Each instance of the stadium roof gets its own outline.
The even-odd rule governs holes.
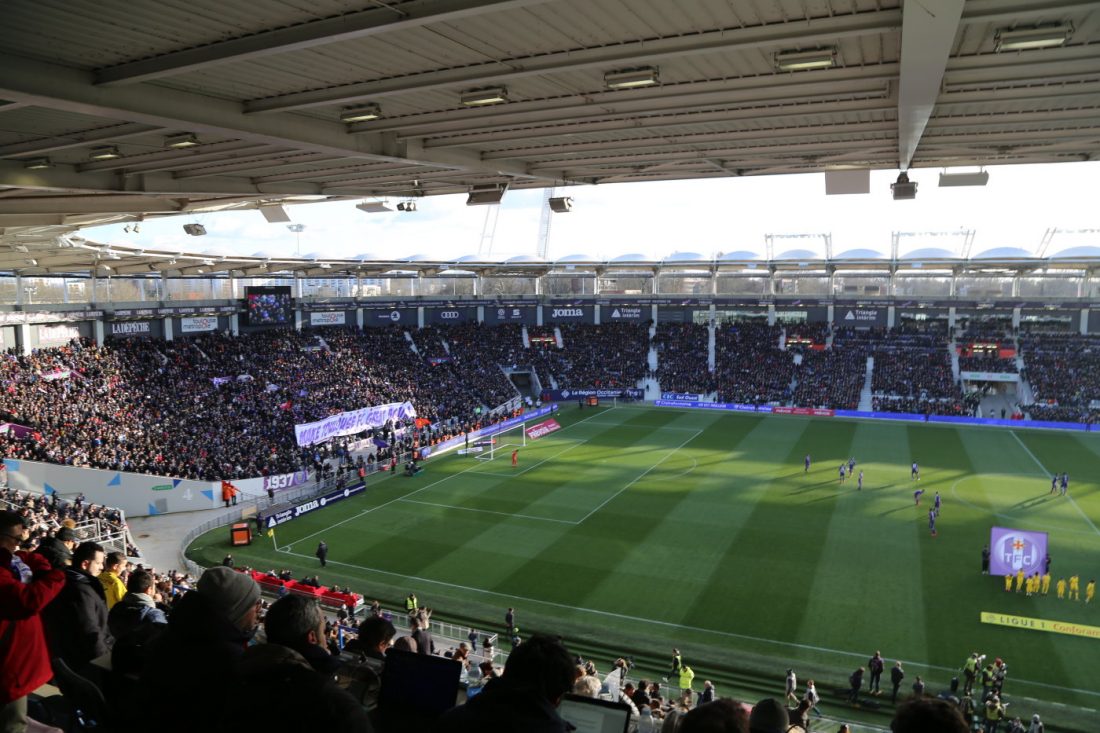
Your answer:
[[[863,0],[742,4],[711,0],[678,0],[674,14],[662,0],[405,0],[382,3],[317,0],[305,5],[276,0],[106,0],[94,3],[57,0],[15,0],[5,3],[0,44],[0,228],[5,236],[159,214],[256,207],[279,202],[448,194],[491,183],[523,188],[583,182],[649,181],[850,169],[884,169],[1084,160],[1100,152],[1100,19],[1094,1],[942,0],[933,14],[920,4]],[[1062,34],[1063,46],[1009,51],[1004,32],[1035,27]],[[788,71],[792,60],[825,68]]]

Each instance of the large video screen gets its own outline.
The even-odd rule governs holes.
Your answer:
[[[246,287],[246,296],[247,321],[249,325],[292,325],[294,318],[291,290],[290,286],[271,286],[269,287]]]
[[[991,531],[990,544],[990,574],[995,575],[1015,575],[1021,568],[1026,576],[1037,572],[1042,573],[1048,546],[1048,534],[1044,532],[1031,531],[998,527],[993,527]]]

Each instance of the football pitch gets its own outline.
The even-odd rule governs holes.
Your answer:
[[[943,689],[971,651],[1004,658],[1009,665],[1006,692],[1088,708],[1100,707],[1096,665],[1100,639],[980,623],[982,611],[1100,627],[1100,602],[1084,603],[1085,584],[1100,573],[1100,435],[739,414],[623,406],[560,411],[561,430],[521,447],[516,468],[504,450],[491,462],[451,454],[433,458],[416,477],[370,477],[366,494],[289,522],[247,548],[232,549],[237,562],[262,570],[287,567],[382,599],[393,608],[412,590],[423,604],[499,627],[505,607],[514,606],[521,631],[549,630],[625,650],[648,648],[663,662],[670,646],[679,646],[702,680],[711,666],[772,669],[778,694],[787,665],[818,675],[819,687],[843,687],[848,674],[879,649],[888,661],[905,660],[907,688],[920,673],[933,693]],[[1005,592],[1003,577],[981,575],[979,562],[992,525],[1049,532],[1052,577],[1081,576],[1081,602]],[[217,564],[228,549],[224,527],[198,538],[188,554],[203,565]],[[862,492],[853,480],[839,484],[837,468],[851,456],[865,473]],[[1069,496],[1050,496],[1049,472],[1069,472]],[[928,510],[937,491],[944,499],[935,537],[928,530]],[[330,546],[329,565],[322,571],[312,553],[321,538]],[[921,482],[910,480],[911,462],[920,462]],[[919,507],[913,504],[916,487],[926,490]],[[814,460],[808,473],[802,469],[806,453]]]

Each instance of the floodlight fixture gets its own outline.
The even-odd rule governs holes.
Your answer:
[[[377,104],[372,103],[361,106],[348,108],[341,111],[340,120],[345,123],[351,123],[367,121],[378,119],[381,115],[381,107]]]
[[[183,228],[186,233],[192,236],[201,236],[206,235],[206,228],[201,224],[195,223],[183,224]]]
[[[89,156],[91,160],[96,161],[110,160],[120,157],[119,149],[115,146],[98,146],[92,148]]]
[[[387,205],[385,201],[366,201],[356,205],[357,209],[366,213],[376,213],[391,212],[394,210]]]
[[[810,50],[781,52],[776,54],[774,58],[776,68],[781,71],[793,71],[832,68],[836,63],[836,48],[820,48]]]
[[[917,182],[910,182],[909,178],[906,172],[900,172],[896,182],[890,185],[894,200],[909,200],[916,198]]]
[[[945,187],[978,186],[983,186],[987,185],[989,178],[989,173],[983,170],[976,172],[963,172],[955,173],[941,172],[939,176],[939,187]]]
[[[508,97],[508,92],[506,88],[502,86],[466,90],[461,95],[461,103],[465,106],[482,106],[502,103],[507,101]]]
[[[610,89],[623,89],[653,86],[660,83],[658,67],[650,66],[618,70],[605,73],[604,78],[606,87]]]
[[[573,202],[572,197],[553,197],[548,200],[548,203],[550,210],[556,213],[566,213],[572,210]]]
[[[997,32],[995,40],[995,48],[996,52],[1007,51],[1017,51],[1059,47],[1065,45],[1073,32],[1073,26],[1069,24],[1054,26],[1002,29]]]
[[[39,170],[51,168],[53,165],[51,159],[48,157],[36,157],[26,160],[24,163],[24,168],[28,170]]]
[[[181,149],[196,146],[200,143],[194,133],[182,133],[165,137],[164,142],[165,147],[176,149]]]
[[[492,185],[475,186],[470,189],[467,201],[467,206],[488,205],[495,205],[500,204],[504,194],[507,189],[507,184],[490,184]]]

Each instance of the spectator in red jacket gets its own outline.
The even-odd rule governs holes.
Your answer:
[[[22,732],[27,726],[27,695],[48,681],[52,675],[42,624],[39,614],[60,592],[65,582],[63,570],[53,568],[44,556],[18,551],[30,532],[16,512],[4,511],[0,513],[0,638],[6,641],[0,645],[0,730]]]

